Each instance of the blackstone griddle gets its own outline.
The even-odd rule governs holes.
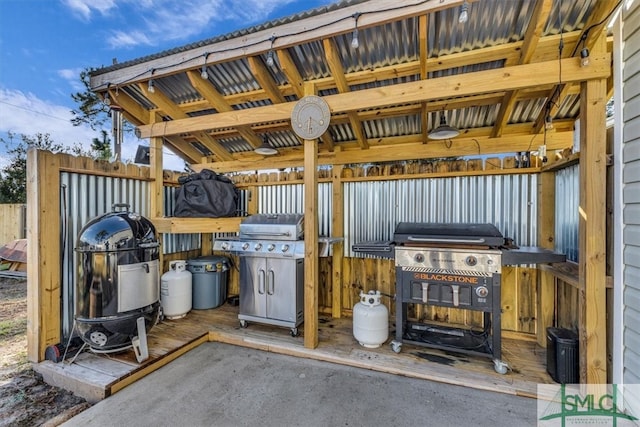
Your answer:
[[[393,351],[400,352],[403,342],[429,347],[475,355],[487,356],[493,359],[495,370],[502,374],[507,372],[507,364],[501,360],[501,269],[503,265],[532,264],[566,261],[565,255],[537,247],[516,247],[510,239],[506,239],[492,223],[425,223],[401,222],[396,227],[393,241],[380,241],[362,242],[352,246],[355,252],[395,259],[396,275],[396,333],[391,345]],[[409,321],[407,316],[408,304],[421,304],[483,312],[483,330],[477,330]]]

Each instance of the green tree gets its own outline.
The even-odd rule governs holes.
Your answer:
[[[102,160],[110,160],[112,156],[111,141],[106,130],[101,130],[102,139],[97,138],[93,138],[91,147],[95,154],[94,158]]]
[[[13,140],[16,136],[12,133],[9,133],[9,142],[0,137],[0,141],[7,147],[7,153],[10,157],[9,164],[0,170],[0,203],[26,203],[26,173],[27,153],[28,149],[32,147],[53,152],[66,152],[65,148],[61,145],[54,142],[48,134],[37,133],[32,137],[21,134],[21,142],[13,147]]]
[[[84,86],[85,90],[71,95],[72,99],[79,104],[78,108],[71,111],[74,117],[70,120],[74,126],[79,126],[85,124],[90,126],[92,130],[96,130],[102,128],[108,121],[110,117],[110,106],[105,104],[95,92],[90,89],[90,74],[94,69],[86,68],[80,74],[80,79]]]
[[[71,95],[72,99],[78,104],[78,108],[71,111],[74,117],[70,120],[74,126],[89,125],[92,130],[100,130],[108,124],[111,119],[111,104],[117,105],[117,96],[118,90],[116,89],[112,99],[109,100],[109,105],[103,100],[91,89],[90,82],[91,73],[96,69],[88,68],[80,72],[80,79],[85,89]],[[133,126],[125,120],[123,132],[133,132]]]

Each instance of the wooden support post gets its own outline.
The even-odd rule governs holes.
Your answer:
[[[332,169],[332,231],[333,237],[342,238],[344,233],[344,222],[343,213],[344,197],[341,177],[343,165],[334,165]],[[343,252],[343,242],[339,241],[334,244],[332,250],[332,318],[340,318],[342,311],[342,274]],[[340,150],[340,147],[335,147],[336,151]]]
[[[308,348],[316,348],[318,344],[318,284],[319,276],[318,243],[318,231],[317,198],[318,194],[317,185],[317,140],[304,140],[304,191],[305,209],[304,214],[305,218],[304,225],[305,247],[304,300],[304,345]]]
[[[538,184],[538,242],[539,246],[549,249],[554,249],[555,243],[555,172],[544,172],[539,175]],[[538,345],[546,348],[546,328],[554,325],[555,307],[555,291],[556,281],[553,274],[544,270],[538,270],[538,278],[537,287],[538,303],[536,309],[536,316],[537,320],[536,333]]]
[[[60,342],[61,328],[61,280],[60,261],[61,257],[60,244],[60,182],[58,157],[50,153],[30,148],[27,153],[27,240],[28,244],[27,285],[27,356],[29,361],[35,363],[43,361],[46,347]]]
[[[606,369],[607,362],[606,355],[606,225],[606,140],[605,111],[607,88],[607,79],[588,80],[581,84],[580,105],[580,193],[579,216],[579,258],[580,306],[579,312],[580,358],[580,383],[599,384],[607,384]],[[605,40],[602,35],[594,50],[600,52],[605,46]]]
[[[163,166],[163,145],[162,138],[150,138],[150,176],[151,180],[150,185],[150,203],[149,210],[151,218],[159,218],[164,217],[164,209]],[[159,232],[157,238],[160,244],[159,263],[161,269],[160,274],[163,273],[164,258],[162,248],[162,234]],[[157,120],[161,120],[155,113],[151,113],[153,123]]]
[[[317,176],[318,158],[317,140],[304,140],[304,203],[305,207],[304,214],[305,259],[304,264],[305,271],[304,276],[304,347],[312,349],[318,347],[318,287],[319,275],[318,242],[318,212],[317,208],[318,198],[318,180]],[[309,83],[304,86],[305,95],[315,94],[315,86]]]

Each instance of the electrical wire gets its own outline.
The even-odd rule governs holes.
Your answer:
[[[472,141],[475,142],[476,145],[478,150],[478,155],[482,156],[481,149],[478,139],[472,138]],[[486,158],[486,163],[497,169],[502,169],[502,167],[501,165],[497,165],[491,162],[487,159]]]
[[[0,99],[0,103],[3,104],[32,113],[33,113],[45,116],[51,118],[67,122],[69,122],[69,119],[59,117],[46,113],[39,111],[34,110],[18,105],[14,104],[1,100]]]
[[[594,28],[599,26],[608,21],[613,14],[622,4],[623,0],[619,0],[615,6],[610,11],[607,16],[597,23],[593,24],[586,29],[584,31],[579,41],[575,46],[572,52],[571,56],[575,56],[579,47],[581,42],[584,42],[588,36],[589,32]]]
[[[157,72],[162,70],[175,68],[193,61],[202,57],[206,58],[213,54],[218,54],[236,51],[242,51],[255,46],[268,42],[273,48],[273,43],[279,38],[296,36],[328,27],[340,22],[351,19],[355,19],[356,14],[359,17],[366,15],[380,14],[423,5],[438,0],[425,0],[408,5],[401,5],[373,11],[359,12],[341,17],[333,21],[313,27],[307,27],[299,31],[278,35],[273,34],[269,38],[249,43],[236,47],[230,47],[206,52],[183,60],[179,62],[158,67],[143,71],[127,79],[117,82],[106,82],[96,87],[90,88],[93,92],[106,87],[113,86],[118,87],[138,79],[150,73],[152,75]]]

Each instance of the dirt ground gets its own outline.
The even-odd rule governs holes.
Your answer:
[[[40,375],[31,369],[31,365],[27,360],[27,341],[26,337],[27,315],[27,305],[26,301],[27,289],[26,279],[0,278],[0,350],[0,420],[0,426],[55,426],[90,406],[85,400],[67,391],[46,384]]]

